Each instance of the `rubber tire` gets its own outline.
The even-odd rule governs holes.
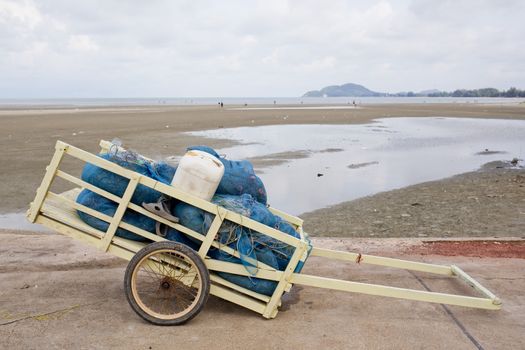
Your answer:
[[[153,324],[163,326],[170,326],[181,325],[195,317],[204,307],[209,297],[210,285],[210,279],[208,270],[200,256],[191,248],[183,244],[169,241],[155,242],[148,245],[136,253],[130,261],[126,269],[124,280],[124,288],[127,299],[132,309],[143,319]],[[190,311],[181,317],[173,319],[160,319],[149,314],[140,307],[133,296],[131,282],[133,273],[139,262],[146,256],[157,250],[165,250],[168,249],[185,254],[192,262],[200,273],[201,279],[201,286],[202,290],[197,303]]]

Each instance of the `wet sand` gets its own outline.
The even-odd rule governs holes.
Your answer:
[[[525,238],[525,169],[513,169],[499,168],[500,162],[494,162],[477,171],[462,174],[438,181],[433,181],[381,193],[301,215],[305,222],[304,230],[315,236],[344,237],[519,237]]]
[[[24,211],[33,198],[53,151],[54,142],[59,139],[91,152],[97,152],[99,139],[111,140],[116,137],[122,140],[126,146],[152,158],[159,158],[182,154],[187,145],[202,144],[203,140],[194,136],[180,134],[180,132],[220,128],[282,124],[341,124],[364,123],[378,117],[423,117],[428,116],[525,119],[525,105],[424,104],[366,105],[359,109],[251,110],[238,110],[214,106],[168,107],[136,107],[27,110],[0,110],[1,145],[3,150],[0,156],[2,166],[0,189],[3,199],[0,205],[0,212]],[[356,221],[352,216],[356,206],[348,203],[319,211],[324,214],[341,215],[346,219],[333,222],[329,235],[369,236],[376,231],[379,236],[390,234],[383,227],[379,230],[359,229],[357,224],[349,233],[347,219]],[[471,182],[470,178],[482,178],[487,174],[473,173],[464,179],[459,177],[461,185],[473,187],[465,190],[465,197],[482,183]],[[500,222],[518,220],[516,224],[523,226],[523,215],[509,209],[507,214],[502,210],[502,216],[496,219]],[[261,159],[254,161],[256,167],[264,172],[264,166],[282,161],[287,155],[280,154],[270,159]],[[377,200],[377,203],[395,203],[409,188]],[[439,181],[428,189],[431,197],[450,184],[450,180]],[[322,234],[316,227],[317,223],[314,214],[307,214],[305,218],[313,234]],[[363,213],[373,209],[376,203],[358,200],[350,203],[358,203]],[[445,235],[470,234],[465,230],[440,229],[434,232]],[[231,141],[206,139],[206,144],[215,147],[226,147]],[[396,229],[394,236],[428,234],[420,231]],[[76,173],[80,172],[80,164],[66,162],[63,169]],[[370,225],[377,220],[373,214],[365,214],[361,219]],[[435,215],[445,215],[446,204],[441,208],[433,208]],[[504,206],[515,207],[506,197],[501,197]],[[474,201],[464,204],[474,209],[478,203]],[[474,230],[477,236],[491,235],[487,231],[480,233]],[[291,158],[304,156],[297,154],[290,154]],[[504,231],[498,235],[510,235]]]

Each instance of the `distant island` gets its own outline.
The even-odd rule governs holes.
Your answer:
[[[387,94],[372,91],[361,85],[356,84],[352,83],[348,83],[343,85],[334,85],[325,87],[320,90],[315,90],[309,91],[302,96],[304,97],[376,97],[387,96]]]
[[[369,89],[361,85],[353,83],[348,83],[341,85],[333,85],[325,87],[320,90],[314,90],[306,92],[302,97],[512,97],[525,97],[525,90],[522,90],[512,87],[507,90],[500,90],[493,88],[485,88],[469,90],[467,89],[460,89],[450,92],[442,91],[435,89],[416,92],[411,91],[405,92],[390,93],[376,92]]]

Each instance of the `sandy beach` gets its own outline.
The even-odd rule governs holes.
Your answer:
[[[174,106],[56,109],[0,110],[1,147],[4,151],[0,154],[2,180],[0,188],[4,200],[0,203],[0,213],[25,211],[34,194],[52,154],[56,140],[61,140],[91,152],[98,152],[98,140],[118,138],[128,147],[155,159],[182,154],[187,146],[205,143],[213,147],[225,147],[232,141],[203,139],[193,136],[185,135],[180,132],[232,127],[283,124],[345,124],[366,123],[375,118],[396,117],[421,117],[432,116],[519,119],[525,119],[525,105],[428,104],[367,105],[358,109],[322,109],[236,110],[228,107],[204,106],[179,107]],[[273,163],[267,159],[254,159],[254,165],[259,168]],[[78,165],[65,162],[65,170],[76,172],[80,170]],[[291,153],[290,158],[297,156]]]
[[[515,348],[524,346],[521,334],[525,317],[522,299],[525,226],[525,169],[509,169],[508,154],[501,154],[502,161],[490,163],[478,170],[447,178],[380,193],[304,214],[305,228],[314,238],[316,246],[447,264],[457,263],[504,299],[504,310],[497,313],[422,303],[316,289],[295,287],[283,299],[280,315],[274,321],[264,321],[255,314],[214,297],[210,298],[203,312],[186,327],[166,328],[150,326],[133,314],[125,299],[122,282],[126,262],[59,234],[0,229],[0,293],[0,329],[1,343],[7,348],[73,347],[154,349],[175,343],[187,348],[206,348],[227,343],[232,349],[257,348],[263,332],[281,335],[264,339],[269,348],[281,348],[285,337],[287,347],[320,348],[346,348],[350,342],[358,348],[378,347],[387,342],[396,348],[425,347],[438,343],[443,347],[467,349],[480,342],[489,348]],[[214,147],[227,147],[232,141],[205,139],[180,132],[232,127],[283,124],[336,124],[365,123],[380,117],[451,117],[525,119],[525,106],[443,105],[370,105],[357,109],[268,109],[246,110],[212,107],[166,107],[11,110],[0,111],[2,181],[0,185],[3,200],[0,204],[0,214],[25,211],[33,197],[51,157],[56,140],[62,140],[91,152],[97,152],[99,139],[120,138],[127,147],[153,158],[181,155],[188,145],[205,143]],[[417,274],[357,266],[345,270],[334,262],[314,258],[306,266],[307,273],[366,282],[469,294],[469,290],[443,278],[427,278],[424,286]],[[296,152],[285,152],[270,159],[263,157],[252,159],[257,169],[306,155]],[[77,174],[80,170],[80,163],[65,163],[64,169]],[[243,328],[243,337],[238,336],[237,328]]]
[[[180,132],[222,128],[283,124],[348,124],[365,123],[380,117],[429,117],[442,116],[451,117],[525,119],[525,105],[423,104],[369,105],[356,109],[321,109],[320,105],[313,109],[263,109],[243,110],[210,106],[123,107],[103,108],[0,110],[1,143],[4,150],[1,155],[2,172],[0,213],[24,212],[33,197],[52,154],[55,140],[61,140],[92,152],[98,152],[98,140],[118,138],[128,147],[155,159],[182,154],[187,146],[205,143],[213,147],[226,147],[234,142],[222,139],[205,139]],[[505,170],[492,165],[482,170],[375,195],[305,214],[305,227],[312,235],[365,237],[488,236],[522,236],[525,223],[525,188],[523,184],[524,169]],[[286,152],[270,159],[260,158],[251,159],[257,169],[300,156],[295,152]],[[74,173],[80,172],[80,164],[65,161],[64,168]],[[327,217],[331,223],[329,232],[323,226]]]

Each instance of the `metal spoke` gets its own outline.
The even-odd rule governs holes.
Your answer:
[[[167,317],[186,313],[197,301],[200,290],[200,284],[195,282],[201,280],[199,272],[190,259],[183,254],[177,253],[170,251],[155,251],[140,261],[136,270],[142,272],[135,275],[135,288],[137,300],[146,308],[163,317]]]

